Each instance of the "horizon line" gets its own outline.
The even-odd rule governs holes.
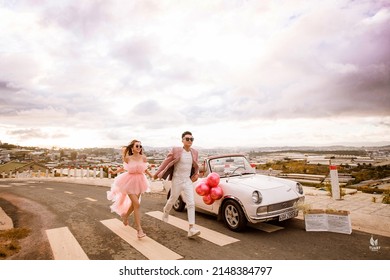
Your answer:
[[[376,143],[372,143],[360,144],[356,143],[342,144],[315,145],[309,145],[291,146],[287,145],[269,146],[236,146],[214,147],[206,148],[202,146],[194,146],[195,149],[206,150],[231,149],[295,149],[318,148],[330,148],[334,147],[345,148],[378,148],[390,146],[390,142],[386,143],[378,142]],[[73,150],[94,149],[120,149],[120,147],[108,146],[83,147],[75,148],[59,146],[54,145],[50,147],[34,146],[27,146],[0,142],[3,146],[5,144],[23,148],[28,148],[53,149],[69,149]],[[169,149],[175,146],[179,146],[181,145],[160,146],[142,145],[150,149]]]

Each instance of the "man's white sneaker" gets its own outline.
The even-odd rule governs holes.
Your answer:
[[[195,237],[199,235],[200,235],[200,230],[197,229],[192,227],[192,228],[189,229],[188,233],[188,237],[191,238]]]
[[[167,223],[168,222],[169,214],[168,212],[164,211],[163,210],[162,221]]]

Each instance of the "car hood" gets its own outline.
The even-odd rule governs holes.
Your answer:
[[[293,181],[275,177],[255,174],[256,175],[247,175],[231,177],[227,179],[227,183],[233,185],[239,185],[243,186],[244,185],[253,189],[254,190],[264,191],[269,190],[284,190],[286,191],[295,190],[295,186],[296,182]]]

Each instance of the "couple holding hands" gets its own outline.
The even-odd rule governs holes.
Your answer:
[[[134,220],[137,231],[137,237],[142,238],[146,236],[141,227],[140,208],[140,195],[149,189],[149,183],[144,174],[145,173],[151,178],[155,179],[159,178],[167,179],[172,181],[171,194],[163,210],[162,221],[168,222],[169,213],[174,203],[178,198],[182,191],[186,197],[187,212],[189,225],[188,236],[190,238],[200,235],[200,231],[194,227],[195,221],[195,213],[194,192],[192,183],[198,179],[199,170],[198,161],[198,153],[195,149],[191,148],[194,139],[191,132],[186,131],[182,133],[182,139],[183,147],[174,147],[168,154],[154,175],[147,170],[148,165],[146,157],[142,152],[142,146],[139,140],[133,140],[128,146],[123,149],[123,167],[111,173],[115,173],[126,171],[115,178],[110,191],[107,192],[107,198],[114,202],[110,207],[112,212],[115,212],[120,215],[123,221],[124,225],[128,225],[128,218],[134,212]]]

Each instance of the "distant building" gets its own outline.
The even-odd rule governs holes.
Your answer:
[[[2,177],[4,176],[9,177],[11,173],[12,174],[15,175],[18,171],[18,173],[31,172],[45,172],[48,168],[45,166],[34,161],[28,162],[29,163],[23,162],[9,161],[11,162],[5,163],[7,164],[0,165],[0,176]]]
[[[10,161],[11,160],[10,155],[10,151],[5,149],[0,149],[0,163],[5,163]]]

